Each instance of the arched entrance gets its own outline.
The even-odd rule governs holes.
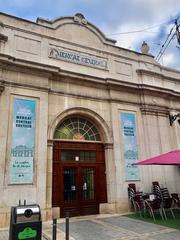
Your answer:
[[[52,189],[52,205],[60,207],[61,217],[66,216],[67,211],[70,217],[71,216],[95,214],[99,213],[99,204],[107,202],[106,180],[105,169],[105,159],[104,144],[102,143],[100,133],[94,124],[86,118],[79,116],[72,116],[67,118],[57,126],[54,134],[53,153],[53,174],[52,178],[53,182]]]

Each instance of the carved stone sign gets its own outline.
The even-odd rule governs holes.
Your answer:
[[[107,60],[101,58],[97,58],[92,56],[87,55],[83,55],[77,52],[67,51],[62,49],[51,47],[49,50],[49,57],[57,59],[71,62],[79,64],[81,64],[97,68],[106,69],[107,69]]]

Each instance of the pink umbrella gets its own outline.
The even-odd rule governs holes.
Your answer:
[[[163,154],[159,155],[145,160],[134,163],[132,164],[135,165],[180,165],[180,150],[176,150]]]

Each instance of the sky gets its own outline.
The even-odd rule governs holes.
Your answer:
[[[158,62],[163,65],[175,69],[180,70],[180,45],[177,41],[176,35],[172,36],[175,31],[174,23],[176,18],[180,24],[180,0],[100,0],[0,0],[0,11],[12,15],[36,22],[37,17],[45,18],[50,20],[58,17],[69,16],[73,16],[77,13],[82,13],[86,19],[97,27],[108,37],[117,40],[116,45],[125,48],[140,52],[140,49],[143,41],[147,42],[150,48],[150,52],[156,59],[159,53],[164,51]],[[173,39],[169,42],[171,38]]]

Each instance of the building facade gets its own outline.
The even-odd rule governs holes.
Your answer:
[[[10,207],[18,204],[19,200],[25,200],[29,203],[38,203],[41,207],[43,220],[51,219],[52,207],[60,207],[61,217],[65,216],[67,212],[71,215],[82,215],[100,213],[114,213],[127,212],[129,208],[127,189],[128,183],[135,182],[137,186],[147,192],[151,191],[151,181],[158,181],[162,184],[166,184],[171,192],[180,192],[180,186],[176,183],[180,181],[179,167],[169,166],[155,166],[141,167],[133,166],[132,163],[164,152],[179,148],[180,144],[179,126],[177,122],[170,126],[168,117],[171,112],[178,113],[180,109],[180,71],[166,68],[158,64],[149,53],[140,53],[117,47],[114,40],[108,38],[95,26],[86,20],[82,14],[50,20],[38,18],[36,23],[1,13],[0,18],[0,143],[0,228],[9,224]]]

